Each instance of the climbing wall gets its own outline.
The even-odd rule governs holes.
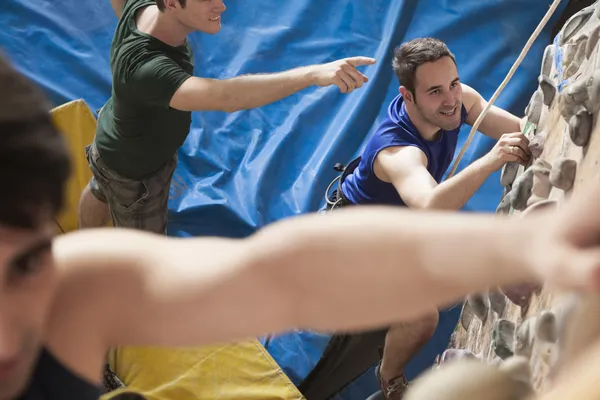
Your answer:
[[[584,182],[597,179],[600,171],[600,124],[595,123],[600,106],[600,54],[598,42],[600,31],[600,0],[570,17],[552,44],[545,49],[537,89],[532,95],[522,123],[523,132],[529,139],[533,157],[529,165],[507,164],[502,171],[501,182],[505,189],[496,213],[524,219],[538,210],[559,207]],[[534,392],[540,393],[549,388],[561,362],[557,362],[559,351],[563,346],[566,320],[581,303],[579,298],[569,294],[557,294],[532,284],[525,284],[518,286],[492,289],[485,293],[474,294],[467,297],[451,346],[440,358],[440,370],[426,375],[422,383],[416,386],[408,399],[430,399],[424,393],[432,390],[447,378],[467,374],[473,378],[472,389],[477,385],[494,384],[506,389],[493,396],[470,395],[466,385],[461,400],[484,398],[505,399],[526,399]],[[442,372],[445,364],[458,359],[476,359],[468,362],[458,363]],[[447,394],[434,397],[440,400],[456,398],[446,386]],[[512,373],[502,375],[497,372],[503,369]],[[475,361],[485,361],[485,368]]]

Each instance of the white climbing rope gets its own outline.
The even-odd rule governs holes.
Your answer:
[[[516,61],[512,66],[507,75],[501,84],[497,89],[473,125],[468,137],[459,154],[454,162],[450,173],[447,175],[446,180],[453,176],[464,154],[469,146],[483,119],[504,88],[508,83],[523,60],[536,39],[554,13],[561,1],[562,0],[554,0],[549,9],[527,42]]]

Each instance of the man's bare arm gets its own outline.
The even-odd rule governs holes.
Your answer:
[[[520,119],[512,114],[500,108],[493,105],[486,114],[484,118],[479,126],[478,130],[487,136],[497,140],[505,133],[521,132]],[[487,105],[487,101],[476,91],[472,88],[464,84],[462,84],[464,102],[468,112],[466,123],[473,126],[481,113]]]
[[[427,159],[424,153],[416,147],[408,146],[404,147],[390,147],[380,152],[376,158],[375,167],[380,169],[383,180],[392,183],[407,206],[414,209],[460,210],[481,186],[494,170],[484,158],[480,158],[452,177],[438,184],[427,169]]]
[[[120,19],[126,0],[110,0],[111,5],[118,19],[119,18]]]
[[[176,109],[188,111],[219,111],[232,112],[260,107],[282,99],[313,85],[326,86],[337,85],[342,93],[350,92],[362,86],[368,79],[355,68],[359,66],[373,64],[375,60],[365,57],[354,57],[324,64],[301,67],[278,73],[245,75],[229,79],[222,80],[193,77],[186,80],[175,93],[171,99],[170,106]]]

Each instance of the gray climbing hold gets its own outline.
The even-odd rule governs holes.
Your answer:
[[[440,364],[449,363],[447,362],[462,360],[466,359],[481,360],[476,355],[469,350],[465,349],[446,349],[440,359]]]
[[[489,291],[488,295],[490,302],[491,309],[497,313],[500,318],[502,316],[506,308],[506,304],[507,300],[506,296],[498,289]]]
[[[600,24],[598,24],[592,31],[589,36],[588,40],[586,44],[585,55],[587,59],[589,59],[597,45],[598,41],[600,37]]]
[[[544,150],[547,134],[544,130],[535,135],[533,139],[530,140],[528,147],[530,150],[534,159],[541,157]]]
[[[513,162],[508,162],[503,166],[500,179],[502,186],[507,187],[512,185],[517,175],[520,164]]]
[[[539,88],[532,96],[529,104],[526,109],[526,113],[528,121],[536,125],[539,124],[542,112],[543,100],[543,96],[542,92]]]
[[[551,184],[555,187],[562,190],[566,191],[570,191],[573,186],[576,174],[577,167],[577,163],[575,160],[564,158],[557,158],[553,163],[549,178]]]
[[[532,190],[532,193],[527,203],[530,206],[535,203],[543,200],[548,199],[552,186],[549,180],[549,176],[551,171],[552,165],[539,157],[531,167],[534,175]]]
[[[541,340],[547,342],[553,343],[557,341],[558,337],[557,319],[552,311],[546,310],[541,312],[539,316],[536,318],[535,329],[535,335],[537,340]]]
[[[593,14],[595,8],[593,4],[579,11],[566,21],[563,27],[559,33],[559,40],[558,42],[559,46],[562,46],[574,36],[587,22]]]
[[[511,200],[512,192],[506,192],[501,201],[496,209],[496,214],[508,214],[510,213],[511,205]]]
[[[593,126],[593,116],[588,112],[584,110],[579,110],[569,121],[569,134],[573,143],[578,146],[585,147],[588,143],[592,132]]]
[[[504,360],[514,355],[514,348],[515,326],[513,322],[503,319],[498,319],[494,325],[492,335],[492,347],[496,355]]]
[[[600,69],[599,69],[585,75],[576,81],[568,85],[561,94],[562,100],[560,105],[563,116],[567,121],[580,110],[579,106],[583,106],[589,113],[594,114],[600,109]]]
[[[554,62],[555,52],[555,46],[553,45],[548,45],[545,49],[543,56],[543,58],[541,70],[541,75],[547,76],[551,76],[552,67]]]
[[[515,333],[514,348],[515,355],[522,356],[528,359],[532,356],[533,348],[534,333],[531,325],[533,323],[531,317],[522,322]]]
[[[464,304],[463,308],[461,313],[460,320],[461,325],[466,332],[469,328],[474,316],[473,311],[470,306],[467,300]]]
[[[543,98],[543,102],[546,106],[550,106],[554,99],[557,90],[553,81],[549,77],[544,75],[540,75],[538,79],[539,84],[542,94]]]
[[[467,296],[467,303],[471,309],[474,315],[478,317],[482,322],[486,321],[489,311],[489,300],[486,294],[476,293],[475,294],[471,294]]]
[[[523,399],[530,394],[530,387],[522,382],[495,366],[489,365],[476,360],[461,360],[424,373],[411,382],[403,398],[405,400],[473,400],[477,399],[494,400],[510,400]]]
[[[523,211],[527,206],[527,202],[531,194],[533,186],[533,178],[534,176],[532,168],[528,168],[520,175],[516,179],[513,185],[510,198],[511,202],[511,206],[516,210]]]
[[[563,79],[568,79],[574,75],[580,68],[585,59],[586,49],[586,45],[588,38],[584,33],[583,35],[579,36],[575,42],[565,44],[563,54],[563,73],[562,75]]]

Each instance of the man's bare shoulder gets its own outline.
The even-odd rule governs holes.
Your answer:
[[[424,152],[419,147],[408,145],[406,146],[396,146],[388,147],[380,151],[375,158],[373,167],[376,176],[383,181],[390,183],[394,180],[394,177],[416,166],[428,166],[428,160]]]

